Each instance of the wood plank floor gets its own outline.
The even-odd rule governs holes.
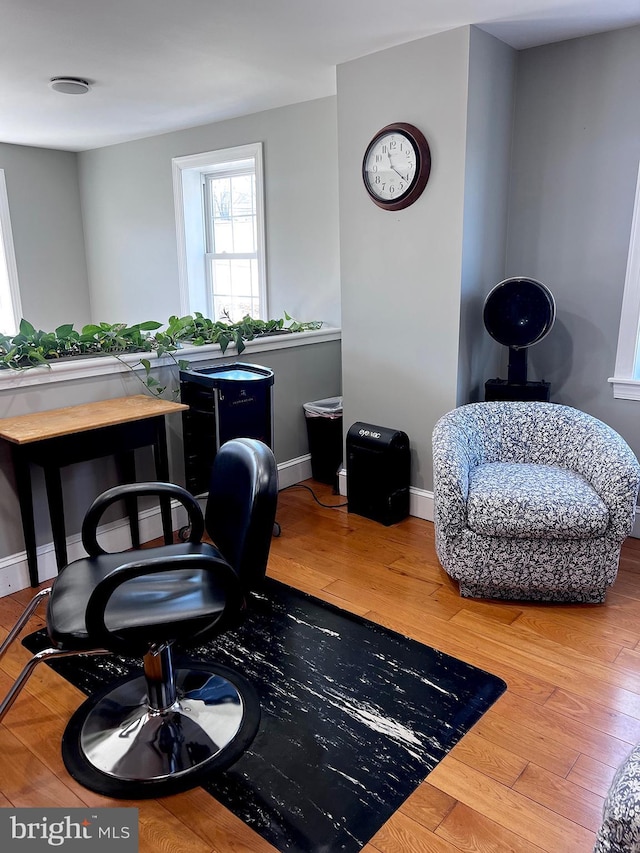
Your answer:
[[[306,490],[295,488],[281,492],[278,515],[283,534],[272,542],[269,575],[503,677],[509,689],[364,848],[365,853],[538,853],[590,853],[600,820],[603,798],[617,766],[640,737],[640,540],[628,540],[623,549],[619,577],[604,606],[503,603],[461,599],[435,557],[432,523],[412,518],[388,528],[345,511],[320,507]],[[67,718],[81,700],[81,693],[43,666],[0,726],[0,806],[136,805],[140,810],[140,852],[274,853],[271,846],[200,789],[157,801],[116,802],[84,790],[68,776],[61,761],[59,744]],[[32,592],[26,590],[0,600],[0,636],[4,636]],[[0,690],[5,690],[28,655],[19,644],[3,659],[0,671]],[[340,503],[328,488],[311,482],[322,501]]]

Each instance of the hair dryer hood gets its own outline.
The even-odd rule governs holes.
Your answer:
[[[486,297],[483,316],[485,326],[489,334],[501,344],[517,349],[527,347],[540,341],[548,334],[554,324],[556,311],[554,297],[547,287],[535,279],[523,277],[513,277],[504,280],[495,286]]]

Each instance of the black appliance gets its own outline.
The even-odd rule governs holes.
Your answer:
[[[485,384],[485,400],[536,400],[549,401],[550,383],[542,381],[527,381],[527,368],[528,348],[542,340],[550,332],[555,320],[556,310],[554,297],[547,287],[535,279],[524,277],[511,277],[497,284],[486,297],[483,314],[484,323],[488,332],[495,340],[509,348],[508,379],[489,379]]]
[[[237,362],[180,371],[180,400],[190,408],[183,412],[183,436],[186,488],[194,495],[208,491],[210,469],[219,447],[229,439],[243,437],[259,439],[272,448],[273,442],[273,396],[274,373],[267,367]]]
[[[402,520],[409,514],[410,456],[409,438],[405,432],[356,421],[349,429],[346,438],[348,510],[388,526]]]

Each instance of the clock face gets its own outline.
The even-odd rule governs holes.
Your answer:
[[[365,186],[372,199],[378,206],[392,210],[402,209],[415,201],[423,190],[427,182],[430,170],[430,154],[428,145],[422,133],[411,125],[400,123],[382,129],[372,140],[365,153],[362,169]]]
[[[416,151],[412,143],[405,135],[398,132],[391,132],[377,137],[370,146],[365,157],[364,166],[365,179],[369,190],[379,199],[385,201],[396,201],[409,190],[415,178],[417,167]]]

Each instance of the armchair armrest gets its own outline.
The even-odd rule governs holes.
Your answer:
[[[629,535],[633,526],[635,508],[640,482],[640,466],[632,450],[620,435],[604,423],[596,421],[594,426],[584,438],[574,469],[587,479],[605,503],[609,511],[609,532],[622,539]]]
[[[470,472],[478,463],[478,453],[465,430],[445,414],[435,425],[432,438],[435,522],[441,531],[450,534],[460,533],[466,525],[466,504],[468,496]]]

